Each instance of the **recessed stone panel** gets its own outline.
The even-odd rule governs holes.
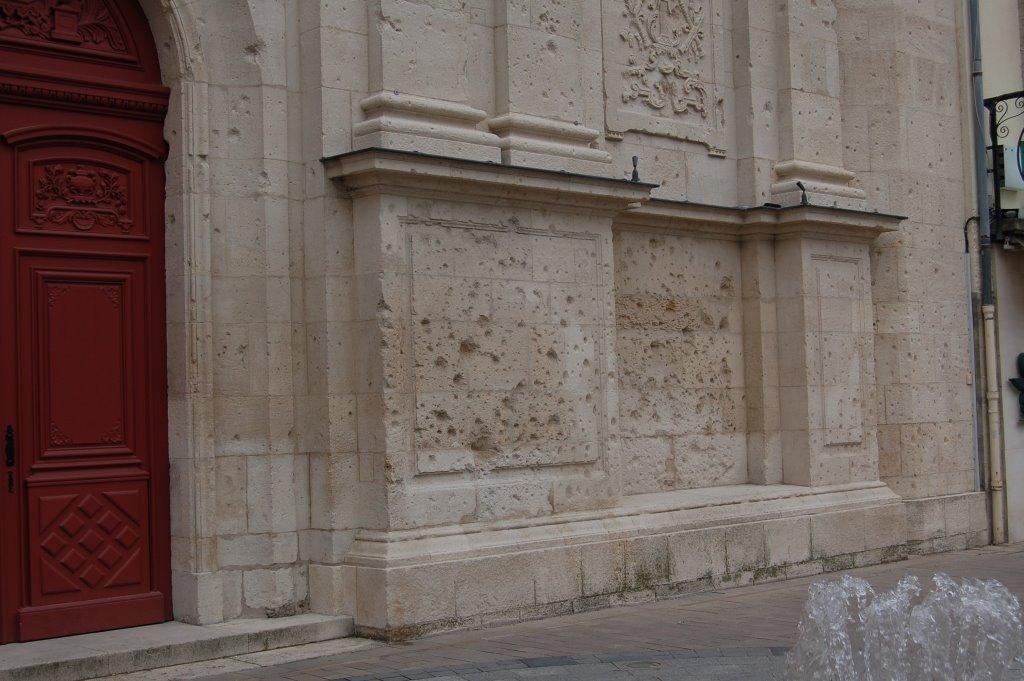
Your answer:
[[[635,494],[698,487],[746,483],[746,461],[743,317],[739,244],[735,242],[626,230],[616,233],[616,348],[620,382],[619,425],[623,440],[623,490]]]
[[[418,473],[431,474],[591,463],[600,459],[603,448],[605,291],[597,279],[600,246],[596,235],[525,229],[516,218],[496,225],[442,221],[408,220],[412,314],[412,361],[416,396],[415,445]]]
[[[863,259],[816,254],[811,257],[814,278],[816,317],[812,326],[820,332],[813,334],[808,346],[818,361],[812,363],[820,369],[817,383],[822,387],[816,393],[821,399],[820,410],[825,446],[861,445],[864,438],[864,412],[866,408],[862,387],[870,353],[865,357],[860,337],[870,326],[870,317],[862,313],[863,301],[870,296]]]

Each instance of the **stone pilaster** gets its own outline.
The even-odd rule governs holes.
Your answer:
[[[788,210],[772,228],[776,234],[775,263],[776,320],[783,483],[818,486],[879,480],[869,245],[875,236],[896,226],[898,218],[868,214],[836,215],[820,209],[800,207]]]
[[[748,482],[756,484],[777,484],[783,481],[780,389],[779,376],[779,346],[776,280],[775,245],[769,234],[758,234],[747,238],[742,242],[741,253],[744,275],[742,279],[743,317],[743,341],[747,428],[746,433]]]
[[[734,50],[736,54],[734,77],[736,111],[746,115],[739,118],[736,127],[738,201],[740,205],[758,206],[772,199],[773,161],[779,157],[779,97],[778,58],[775,12],[776,6],[759,0],[738,0],[734,3],[733,18]]]
[[[600,8],[597,3],[587,2],[552,3],[535,0],[516,2],[503,0],[496,3],[494,54],[495,90],[495,115],[486,121],[487,128],[499,137],[502,163],[606,176],[611,173],[609,152],[596,148],[600,132],[585,125],[587,93],[600,85]]]
[[[423,3],[406,0],[371,0],[367,3],[369,57],[368,66],[370,95],[358,102],[364,119],[353,126],[353,146],[357,148],[378,147],[486,161],[499,161],[498,137],[477,127],[487,116],[490,99],[482,95],[487,89],[480,86],[493,80],[492,61],[493,38],[488,14],[464,3]]]
[[[811,204],[863,210],[865,193],[861,189],[851,186],[854,174],[843,168],[841,81],[838,42],[835,26],[837,12],[833,1],[815,2],[811,0],[787,0],[782,3],[777,15],[775,41],[780,55],[777,61],[779,68],[776,75],[778,90],[778,160],[774,168],[774,181],[771,187],[771,201],[787,206],[800,204],[804,199]]]

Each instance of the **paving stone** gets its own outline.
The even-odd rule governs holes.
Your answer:
[[[521,661],[528,667],[541,667],[564,666],[569,666],[577,664],[572,657],[560,656],[562,657],[549,657],[525,659]]]
[[[500,660],[479,665],[477,667],[483,671],[505,670],[526,667],[525,663],[520,660]]]
[[[160,670],[108,677],[106,681],[165,681],[196,677],[208,681],[279,681],[292,678],[359,679],[370,681],[428,678],[452,681],[650,681],[781,681],[786,655],[794,643],[809,584],[824,578],[813,577],[734,589],[727,592],[696,594],[675,599],[486,629],[438,635],[397,646],[382,646],[331,654],[304,665],[286,649],[280,653],[281,666],[273,666],[272,651],[260,655],[261,668],[245,668],[226,674],[224,665],[206,675],[177,676]],[[905,561],[852,571],[880,588],[891,588],[902,575],[913,574],[928,579],[938,570],[959,577],[998,578],[1019,597],[1024,597],[1024,544],[937,556],[916,556]],[[626,662],[658,662],[659,668],[629,668]],[[1008,681],[1024,681],[1021,664],[1016,663]],[[544,651],[566,651],[565,655],[542,655]]]

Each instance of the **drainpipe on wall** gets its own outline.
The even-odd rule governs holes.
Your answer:
[[[971,43],[971,68],[973,103],[973,126],[975,153],[975,172],[979,235],[980,264],[985,374],[986,405],[988,438],[988,465],[992,540],[993,545],[1006,542],[1005,507],[1001,435],[1001,414],[995,334],[995,310],[993,292],[990,218],[988,196],[988,176],[984,122],[985,112],[982,82],[979,7],[978,0],[968,0]]]
[[[979,390],[983,385],[979,377],[982,372],[978,370],[978,358],[981,351],[976,320],[976,312],[979,303],[975,298],[973,271],[973,252],[969,235],[970,224],[978,222],[977,216],[971,216],[964,224],[963,230],[964,242],[964,269],[966,301],[968,308],[969,365],[971,370],[972,399],[971,403],[972,447],[976,467],[975,472],[975,492],[987,489],[987,463],[984,456],[987,447],[982,447],[981,440],[979,416],[982,409],[979,404],[984,397]]]

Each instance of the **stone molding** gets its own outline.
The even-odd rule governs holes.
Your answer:
[[[655,185],[595,176],[529,168],[387,149],[372,148],[324,158],[327,178],[341,181],[353,198],[393,190],[435,197],[445,195],[463,198],[468,192],[478,197],[507,199],[531,203],[586,207],[589,211],[614,214],[648,199]]]
[[[785,485],[741,485],[629,496],[613,509],[565,513],[542,518],[476,523],[408,530],[382,531],[360,530],[344,561],[346,565],[381,568],[403,567],[446,560],[477,558],[515,551],[538,550],[676,532],[755,521],[775,520],[806,513],[846,511],[872,506],[902,503],[902,499],[880,481],[820,487]]]
[[[902,216],[816,205],[778,207],[764,206],[751,208],[718,206],[682,201],[653,200],[620,214],[615,223],[616,229],[659,229],[717,239],[742,240],[758,238],[780,239],[806,237],[828,240],[870,243],[881,234],[897,230],[901,221],[907,219]]]
[[[805,190],[808,202],[855,210],[863,209],[866,195],[864,190],[849,185],[855,178],[855,174],[840,167],[799,160],[778,161],[774,166],[776,180],[771,187],[772,200],[783,205],[799,205]],[[800,189],[796,182],[803,184],[804,190]]]
[[[591,146],[601,136],[598,131],[582,126],[524,114],[506,113],[487,120],[486,124],[490,130],[499,136],[503,163],[515,165],[525,165],[547,167],[551,169],[595,173],[609,171],[612,158],[608,152]]]
[[[703,144],[711,156],[725,156],[726,137],[723,116],[724,101],[716,72],[716,27],[711,24],[714,16],[710,2],[670,3],[642,3],[631,0],[602,0],[605,101],[605,121],[608,138],[621,139],[628,131],[638,131]]]
[[[476,125],[488,117],[486,112],[461,104],[395,92],[380,92],[361,101],[360,106],[368,118],[352,127],[355,147],[374,147],[426,149],[482,161],[498,161],[498,136],[477,129]]]

